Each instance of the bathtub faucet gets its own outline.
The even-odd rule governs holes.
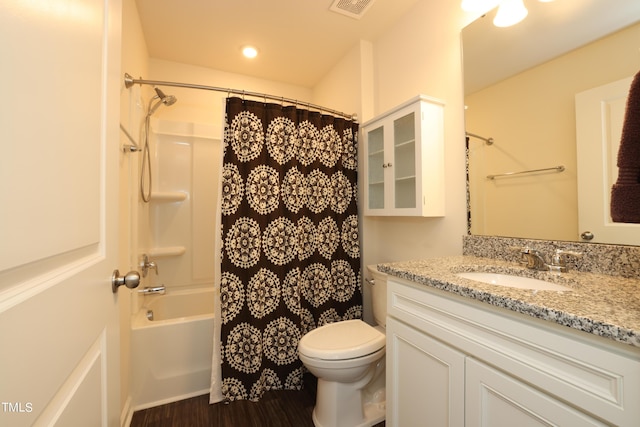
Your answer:
[[[148,273],[148,270],[153,269],[155,270],[156,275],[158,275],[158,267],[156,262],[150,260],[147,254],[143,254],[140,261],[139,265],[142,273],[142,277],[146,277]]]
[[[138,290],[139,293],[146,294],[158,294],[162,295],[165,294],[166,290],[164,285],[158,285],[160,286],[150,287],[146,287],[140,290]]]

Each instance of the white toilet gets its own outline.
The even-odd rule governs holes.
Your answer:
[[[378,325],[374,327],[360,320],[349,320],[328,324],[313,330],[303,336],[298,345],[299,357],[307,369],[318,378],[316,402],[313,412],[313,422],[316,427],[370,427],[385,420],[385,351],[386,291],[387,279],[386,274],[378,272],[375,266],[366,266],[375,280],[371,291],[374,318]]]

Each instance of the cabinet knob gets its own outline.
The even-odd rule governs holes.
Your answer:
[[[383,164],[382,167],[385,168],[391,167],[393,165],[390,163],[385,163],[387,164]]]

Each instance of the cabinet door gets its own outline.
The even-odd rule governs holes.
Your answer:
[[[385,208],[385,177],[384,173],[387,168],[385,157],[385,128],[382,124],[372,129],[366,129],[366,148],[367,156],[366,160],[367,170],[366,174],[367,182],[367,208],[370,210],[381,210]]]
[[[419,127],[416,117],[420,116],[420,104],[413,104],[365,128],[367,170],[366,175],[366,189],[367,209],[364,213],[382,215],[420,215],[418,179],[420,168],[417,158],[417,144],[416,137]]]
[[[457,351],[430,337],[392,318],[387,318],[387,367],[386,371],[387,413],[386,425],[390,427],[464,426],[464,354]]]
[[[606,425],[575,409],[562,403],[554,398],[472,358],[466,358],[466,394],[465,399],[466,427],[510,427],[514,426],[523,427],[556,426],[602,426]]]
[[[416,161],[416,110],[401,113],[400,117],[393,119],[393,163],[387,164],[392,173],[393,209],[415,209],[418,207],[417,180],[417,175],[419,167]]]

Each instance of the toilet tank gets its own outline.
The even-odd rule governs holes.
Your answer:
[[[374,320],[379,325],[385,327],[386,325],[387,303],[387,274],[378,271],[375,265],[368,265],[367,268],[373,280],[373,283],[371,287],[371,294]]]

